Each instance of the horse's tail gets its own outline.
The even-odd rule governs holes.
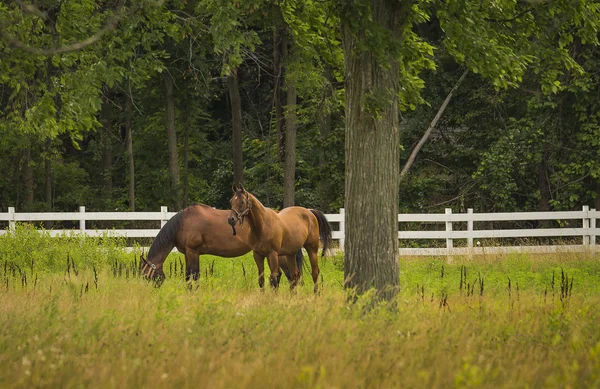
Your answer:
[[[332,228],[325,216],[321,211],[314,209],[309,210],[314,214],[318,221],[319,233],[320,238],[323,244],[322,256],[325,256],[329,249],[332,242]]]
[[[180,228],[183,221],[184,210],[181,210],[170,219],[167,222],[161,229],[155,238],[149,250],[147,258],[151,263],[158,264],[162,264],[168,255],[175,246],[175,241],[176,235]]]

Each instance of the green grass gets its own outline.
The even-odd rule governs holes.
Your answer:
[[[112,387],[291,388],[422,388],[476,387],[491,388],[600,387],[600,310],[600,261],[591,255],[477,257],[472,260],[457,258],[452,262],[429,258],[401,260],[401,289],[395,309],[372,306],[368,296],[349,306],[343,288],[343,259],[339,256],[322,261],[321,295],[314,297],[309,279],[292,295],[283,281],[280,291],[258,291],[255,265],[250,256],[234,259],[202,257],[202,279],[190,290],[181,278],[181,255],[171,255],[165,267],[168,278],[160,288],[133,276],[129,270],[135,254],[124,254],[109,239],[93,241],[63,240],[29,236],[23,230],[14,237],[0,237],[0,387],[72,387],[101,388]],[[573,277],[573,288],[565,295],[560,286],[563,274]],[[66,252],[77,269],[66,265]],[[24,246],[35,241],[35,249]],[[472,294],[465,290],[475,284]]]

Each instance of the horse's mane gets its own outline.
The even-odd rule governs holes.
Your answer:
[[[183,216],[185,210],[181,210],[170,219],[167,222],[161,229],[155,238],[152,244],[148,253],[148,259],[151,260],[155,256],[161,253],[165,247],[174,247],[174,239],[182,224]]]

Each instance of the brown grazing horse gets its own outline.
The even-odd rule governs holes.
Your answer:
[[[294,254],[303,247],[307,250],[311,266],[315,292],[317,291],[319,270],[318,259],[319,237],[323,242],[323,256],[327,252],[332,240],[332,230],[329,223],[321,211],[294,206],[286,208],[277,213],[273,210],[265,207],[257,198],[245,190],[242,185],[233,185],[234,194],[231,200],[231,209],[228,220],[233,230],[234,236],[239,236],[251,247],[259,274],[259,287],[264,288],[264,260],[266,256],[271,271],[270,280],[271,286],[275,288],[279,285],[279,258],[285,258],[281,265],[287,265],[291,278],[290,287],[293,288],[299,280],[300,274],[297,264],[294,260]],[[241,232],[237,235],[235,225],[239,222]],[[247,226],[243,225],[246,219]]]
[[[234,257],[241,256],[249,252],[250,248],[245,241],[245,235],[246,231],[242,231],[238,236],[232,236],[231,228],[226,221],[229,211],[216,209],[202,204],[188,207],[174,215],[161,229],[155,238],[148,253],[147,258],[142,260],[140,264],[140,273],[146,277],[161,280],[165,278],[163,263],[173,248],[177,247],[178,251],[185,255],[186,263],[186,280],[198,280],[200,267],[199,258],[200,254],[209,254],[224,257]],[[302,267],[303,259],[302,253],[299,249],[296,253],[296,266]],[[292,279],[285,267],[284,272],[288,279]]]

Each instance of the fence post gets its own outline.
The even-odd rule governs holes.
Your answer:
[[[468,233],[467,244],[468,248],[471,249],[473,248],[473,230],[474,223],[471,215],[467,221],[467,229]],[[467,210],[467,214],[472,215],[473,214],[473,210],[472,208],[468,208]]]
[[[161,230],[167,222],[168,221],[167,214],[168,209],[167,206],[161,206],[162,217],[161,218]]]
[[[589,231],[590,225],[589,210],[589,206],[585,205],[582,208],[584,213],[585,213],[583,218],[582,220],[582,224],[584,229],[583,236],[583,245],[589,245],[590,243],[590,238]]]
[[[79,207],[80,217],[80,230],[83,234],[86,230],[86,226],[85,211],[85,206],[81,206]]]
[[[452,231],[452,223],[450,220],[451,216],[447,216],[446,219],[446,231]],[[446,248],[448,249],[452,249],[453,247],[453,239],[451,238],[446,238]],[[452,213],[452,209],[450,208],[446,208],[445,210],[445,214],[447,215],[451,215]]]
[[[339,245],[341,250],[345,250],[345,208],[340,208],[340,212],[341,218],[339,224],[339,229],[341,233],[341,237],[339,241]]]
[[[16,228],[15,215],[15,208],[13,207],[8,207],[9,221],[9,231],[14,232]]]
[[[590,237],[590,245],[594,247],[595,247],[596,243],[596,238],[595,231],[594,231],[596,227],[596,218],[597,217],[593,216],[591,217],[590,218],[590,230],[591,228]],[[592,213],[595,213],[596,209],[590,209],[591,214]]]

